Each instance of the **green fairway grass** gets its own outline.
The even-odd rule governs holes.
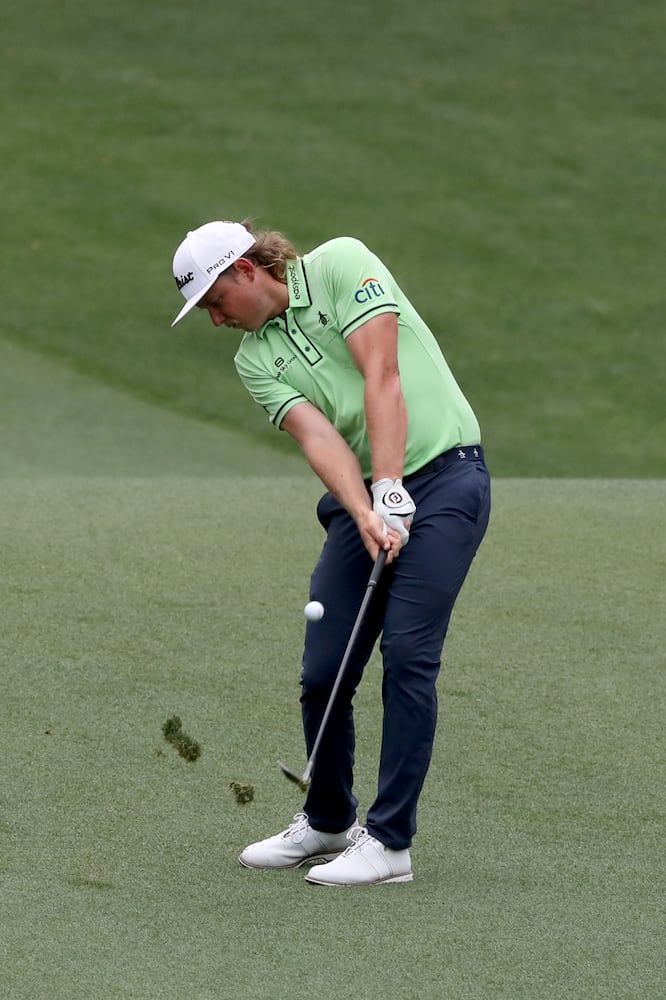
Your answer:
[[[138,997],[256,998],[359,996],[489,998],[656,998],[661,995],[664,759],[660,689],[663,679],[664,484],[655,482],[499,481],[491,528],[454,615],[440,685],[441,727],[413,850],[414,884],[338,892],[306,886],[301,874],[243,871],[235,858],[245,844],[284,826],[301,805],[300,794],[278,771],[277,759],[304,765],[297,699],[303,604],[321,533],[311,509],[319,490],[309,476],[284,477],[279,515],[265,502],[270,480],[233,475],[223,477],[8,477],[3,480],[0,650],[3,669],[2,727],[0,995],[15,998]],[[364,810],[373,796],[380,721],[379,667],[373,659],[358,695],[358,793]],[[162,724],[174,713],[203,750],[195,763],[184,762],[162,736]],[[255,801],[238,806],[229,783],[252,784]],[[227,511],[243,511],[225,531]]]

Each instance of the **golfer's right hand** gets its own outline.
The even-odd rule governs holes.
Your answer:
[[[387,566],[397,558],[402,547],[402,539],[396,530],[388,528],[386,524],[372,508],[368,508],[356,521],[359,532],[366,548],[373,561],[376,559],[380,549],[386,550],[387,556],[386,560]]]

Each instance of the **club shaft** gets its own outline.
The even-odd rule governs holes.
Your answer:
[[[341,684],[359,632],[364,622],[367,609],[382,572],[386,559],[387,552],[381,548],[376,559],[365,593],[364,597],[358,612],[333,686],[304,772],[301,780],[306,783],[310,780],[316,757]]]

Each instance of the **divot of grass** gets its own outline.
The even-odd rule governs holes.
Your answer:
[[[82,877],[77,877],[68,880],[68,884],[74,888],[86,888],[102,890],[110,890],[116,888],[112,883],[101,879]]]
[[[230,782],[229,786],[235,797],[237,803],[242,805],[247,803],[253,801],[255,791],[253,786],[249,784],[244,784],[236,782]]]
[[[179,716],[175,715],[168,718],[162,726],[162,730],[165,740],[174,746],[174,747],[182,758],[189,762],[193,762],[197,760],[201,753],[201,748],[199,743],[182,730],[182,721]]]

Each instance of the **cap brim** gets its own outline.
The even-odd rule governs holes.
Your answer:
[[[202,290],[187,300],[185,304],[172,323],[171,327],[175,326],[176,324],[196,306],[201,299],[212,286],[222,272],[218,272],[203,288]]]

